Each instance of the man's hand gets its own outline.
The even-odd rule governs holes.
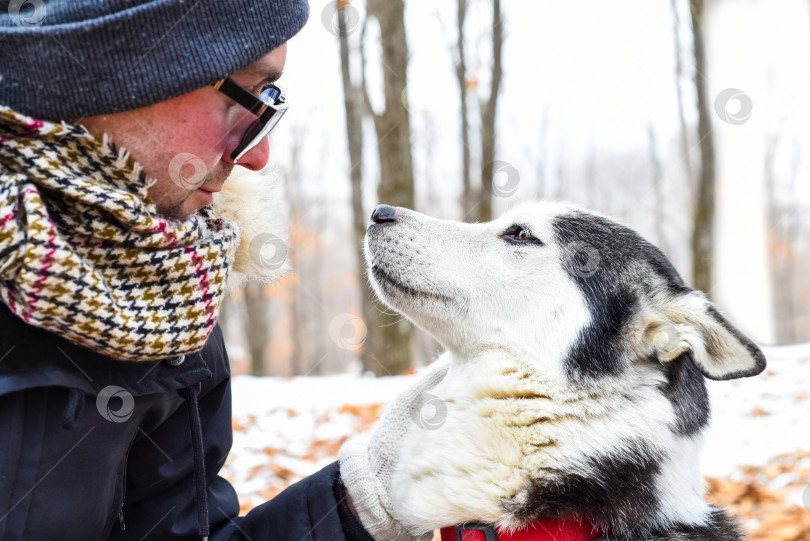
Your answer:
[[[417,539],[430,539],[433,530],[415,530],[406,528],[399,520],[390,498],[390,480],[399,457],[400,442],[407,431],[417,409],[422,405],[421,398],[424,393],[437,385],[446,375],[449,365],[446,359],[440,358],[421,374],[417,383],[399,395],[389,404],[370,437],[366,435],[351,439],[344,444],[340,452],[340,467],[341,477],[347,491],[349,506],[359,519],[364,528],[378,541],[401,541]]]

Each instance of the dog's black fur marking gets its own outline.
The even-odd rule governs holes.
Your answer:
[[[592,322],[581,331],[565,362],[566,372],[572,381],[597,378],[601,375],[617,375],[623,368],[620,364],[624,345],[621,340],[622,328],[631,316],[638,302],[637,295],[649,293],[659,288],[662,282],[672,295],[684,294],[691,291],[663,253],[632,230],[601,217],[577,212],[559,217],[554,221],[555,236],[562,246],[586,246],[599,252],[599,261],[594,273],[571,272],[571,276],[582,290],[594,316]],[[665,371],[668,383],[662,390],[678,412],[678,425],[674,428],[679,434],[690,435],[700,430],[709,420],[709,402],[703,376],[687,354],[663,366],[657,359],[644,360]],[[637,262],[637,265],[626,266],[627,261]],[[718,314],[720,323],[726,321]]]
[[[572,278],[583,291],[590,310],[594,315],[590,324],[584,329],[571,349],[565,363],[566,372],[572,381],[594,378],[604,375],[617,375],[622,368],[620,364],[622,343],[619,339],[622,327],[630,316],[637,301],[633,292],[621,290],[615,277],[616,271],[610,257],[611,247],[618,239],[605,238],[604,226],[615,229],[611,224],[597,224],[593,222],[593,217],[575,214],[558,217],[553,224],[558,243],[566,249],[566,265]],[[616,230],[617,236],[626,237],[626,231]],[[592,260],[598,254],[598,261]]]
[[[745,537],[738,522],[721,509],[711,505],[712,511],[705,525],[696,526],[677,525],[665,531],[656,531],[649,533],[616,534],[608,533],[595,541],[745,541]]]
[[[519,507],[510,502],[503,502],[510,513],[528,522],[540,517],[559,517],[573,515],[584,515],[604,531],[629,531],[637,529],[639,525],[649,524],[650,518],[657,515],[659,500],[655,485],[655,479],[660,470],[662,455],[643,443],[629,442],[623,453],[590,457],[582,470],[551,473],[543,478],[532,480],[525,500]]]
[[[599,313],[586,328],[582,330],[576,342],[570,351],[565,364],[566,372],[570,380],[577,381],[596,378],[603,375],[618,375],[622,369],[620,361],[622,357],[621,349],[623,345],[620,339],[623,326],[633,313],[637,301],[634,297],[623,292],[605,292],[600,295],[597,291],[590,288],[583,288],[586,292],[586,297],[593,313]]]
[[[572,247],[567,255],[570,275],[583,292],[594,318],[582,332],[569,353],[566,363],[566,372],[573,381],[605,375],[617,375],[623,368],[620,363],[622,343],[619,339],[623,327],[634,312],[640,292],[660,288],[659,284],[650,284],[650,279],[663,280],[665,285],[673,294],[688,291],[682,279],[663,253],[632,230],[601,217],[576,211],[556,218],[553,223],[556,239],[562,247]],[[638,262],[638,265],[626,266],[627,261]],[[596,252],[599,261],[593,261]]]
[[[581,255],[569,255],[574,271],[569,274],[583,292],[593,317],[591,323],[581,331],[565,362],[566,372],[571,381],[621,373],[622,351],[621,333],[641,295],[652,294],[663,285],[673,297],[691,292],[663,253],[633,231],[603,218],[576,212],[555,218],[553,225],[560,246],[586,247],[599,253],[598,267],[583,273]],[[721,509],[713,507],[709,518],[704,525],[675,525],[664,530],[654,528],[651,523],[659,508],[654,479],[660,468],[661,454],[637,444],[629,446],[623,453],[593,458],[590,465],[594,472],[588,474],[565,472],[534,481],[521,516],[531,519],[541,516],[586,515],[607,534],[600,539],[607,541],[743,541],[744,537],[736,521]],[[689,352],[662,365],[657,358],[638,359],[661,369],[667,377],[661,389],[675,409],[677,420],[673,430],[684,437],[698,434],[710,419],[709,399],[703,375]],[[731,374],[730,378],[759,373],[766,360],[759,349],[710,307],[708,312],[750,351],[758,364],[752,374]]]
[[[629,444],[627,449],[634,449],[633,453],[614,454],[590,458],[586,467],[591,472],[565,472],[532,481],[526,500],[519,506],[507,501],[503,504],[511,514],[528,522],[541,518],[554,518],[572,516],[585,516],[605,534],[598,541],[744,541],[745,537],[737,521],[723,510],[711,505],[711,512],[705,523],[700,525],[676,524],[665,530],[650,525],[659,510],[654,479],[660,471],[661,456],[643,444]]]
[[[673,405],[676,413],[677,421],[673,430],[680,435],[689,436],[699,433],[707,424],[710,418],[710,403],[704,377],[692,359],[691,353],[687,352],[677,358],[665,364],[664,369],[667,375],[667,383],[662,388],[663,393]],[[656,358],[653,362],[659,364]]]

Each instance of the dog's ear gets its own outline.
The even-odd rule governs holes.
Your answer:
[[[687,353],[705,376],[715,380],[725,380],[758,375],[766,366],[765,356],[759,348],[723,317],[701,292],[689,290],[666,299],[653,308],[654,316],[647,318],[643,341],[662,364],[671,361]]]

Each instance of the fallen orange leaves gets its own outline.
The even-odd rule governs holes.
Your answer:
[[[337,457],[341,446],[349,437],[344,437],[337,440],[315,440],[310,446],[310,452],[300,458],[303,460],[314,461],[324,458]]]
[[[707,478],[708,484],[707,500],[727,509],[740,518],[748,531],[749,541],[810,541],[810,511],[801,506],[787,503],[786,498],[792,493],[803,491],[810,483],[810,467],[802,464],[810,464],[810,453],[801,451],[779,456],[762,467],[748,466],[739,469],[742,475],[739,479],[719,478]],[[773,483],[774,479],[787,474],[786,483]],[[776,484],[779,488],[768,488]]]
[[[756,407],[750,411],[748,415],[754,417],[765,416],[770,415],[770,413],[758,407]]]
[[[256,415],[251,414],[247,416],[244,424],[240,423],[236,418],[232,418],[232,428],[234,432],[240,432],[244,433],[247,432],[248,428],[255,425],[257,421]]]
[[[339,413],[347,413],[353,415],[357,418],[357,432],[365,432],[369,430],[372,424],[378,420],[382,412],[384,404],[354,405],[346,404],[340,408]]]

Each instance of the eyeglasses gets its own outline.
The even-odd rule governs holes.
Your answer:
[[[254,94],[229,78],[225,78],[216,82],[213,86],[257,116],[258,120],[249,128],[236,148],[231,155],[231,160],[235,163],[265,138],[275,126],[288,108],[285,102],[285,94],[279,86],[271,84],[264,89],[258,97]]]

